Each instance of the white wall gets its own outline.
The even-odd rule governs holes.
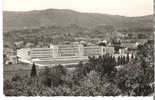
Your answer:
[[[19,57],[19,59],[26,60],[30,60],[30,53],[29,55],[30,51],[30,48],[25,48],[17,50],[17,57]]]

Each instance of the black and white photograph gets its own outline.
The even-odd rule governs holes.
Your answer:
[[[7,97],[18,97],[22,96],[27,97],[34,97],[38,96],[51,97],[68,96],[79,97],[94,97],[99,96],[103,97],[105,96],[109,97],[120,96],[127,96],[132,97],[143,96],[147,97],[154,96],[154,83],[155,85],[154,76],[154,30],[154,10],[153,0],[3,0],[2,18],[3,51],[3,83],[3,95]]]

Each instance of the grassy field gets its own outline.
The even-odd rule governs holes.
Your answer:
[[[16,75],[23,76],[29,76],[31,71],[32,65],[28,64],[24,64],[26,63],[22,64],[16,64],[4,65],[3,70],[3,75],[4,79],[10,79],[14,76]],[[76,67],[68,67],[66,66],[68,72],[72,72],[75,68]],[[38,69],[40,68],[36,67],[38,72],[40,72],[42,70],[44,69]]]
[[[11,71],[24,70],[30,70],[31,69],[31,65],[29,64],[11,64],[9,65],[4,65],[4,69],[2,70],[7,71]]]
[[[11,78],[16,74],[20,76],[26,76],[30,75],[30,71],[32,66],[28,64],[13,64],[9,65],[4,65],[3,70],[3,75],[4,79],[10,79]]]

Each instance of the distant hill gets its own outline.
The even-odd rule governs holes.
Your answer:
[[[101,14],[93,13],[82,13],[70,10],[65,10],[67,9],[62,10],[54,9],[48,9],[46,10],[41,10],[24,12],[20,12],[4,11],[3,14],[3,30],[5,31],[16,30],[34,28],[44,27],[55,26],[59,26],[64,27],[72,25],[76,25],[80,27],[87,28],[93,28],[104,25],[113,25],[118,29],[129,29],[142,28],[140,29],[148,28],[152,28],[153,24],[153,15],[144,16],[140,17],[129,17],[114,15]]]

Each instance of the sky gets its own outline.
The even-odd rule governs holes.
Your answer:
[[[153,14],[153,0],[3,0],[3,10],[8,11],[23,11],[40,10],[53,8],[56,9],[69,9],[81,12],[99,13],[106,14],[118,15],[129,16],[143,16]]]

